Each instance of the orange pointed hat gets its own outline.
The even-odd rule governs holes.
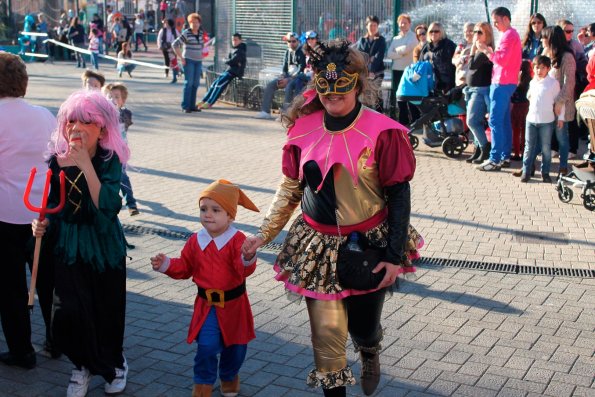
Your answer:
[[[199,196],[199,206],[201,198],[211,198],[224,208],[230,216],[235,219],[237,212],[237,205],[241,205],[245,208],[256,212],[260,212],[253,202],[249,199],[239,187],[231,182],[226,180],[221,179],[212,183],[201,192]]]

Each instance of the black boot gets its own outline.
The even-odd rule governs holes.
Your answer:
[[[490,155],[491,148],[491,144],[489,141],[488,143],[482,147],[481,148],[481,154],[477,159],[473,160],[473,164],[481,164],[487,160],[489,159]]]
[[[372,395],[376,389],[379,383],[381,374],[380,372],[379,353],[369,353],[362,351],[360,353],[360,357],[362,365],[361,372],[360,381],[362,390],[366,396]]]
[[[344,386],[339,386],[341,387],[337,387],[330,389],[323,389],[324,396],[327,397],[346,397],[346,387]]]
[[[476,145],[473,154],[468,158],[465,160],[467,163],[471,163],[475,160],[479,158],[481,155],[481,147],[478,145]]]

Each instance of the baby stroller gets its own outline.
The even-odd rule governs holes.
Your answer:
[[[590,168],[580,169],[573,166],[573,170],[566,175],[559,175],[556,188],[560,200],[565,203],[570,202],[573,198],[573,190],[566,184],[576,187],[581,188],[581,197],[583,200],[583,206],[590,211],[595,211],[595,172]]]
[[[419,141],[416,134],[422,133],[425,144],[431,147],[441,146],[445,155],[452,158],[459,157],[468,146],[468,130],[462,118],[466,113],[462,98],[462,89],[457,87],[445,94],[429,95],[434,84],[432,67],[429,62],[422,61],[408,66],[405,70],[397,91],[397,99],[409,102],[419,108],[422,116],[409,125],[409,137],[414,149],[418,146]]]

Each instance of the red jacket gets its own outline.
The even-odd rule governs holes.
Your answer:
[[[242,284],[247,276],[251,275],[255,271],[256,262],[245,267],[241,254],[241,247],[246,238],[244,234],[231,227],[224,234],[213,240],[204,229],[192,235],[183,248],[180,258],[171,258],[165,274],[175,279],[187,279],[191,277],[194,283],[205,289],[214,288],[224,290],[230,290]],[[216,307],[217,317],[225,346],[236,344],[246,344],[255,337],[253,317],[247,293],[237,298],[226,302],[224,308]],[[197,295],[194,305],[194,310],[187,338],[187,343],[192,343],[196,338],[206,318],[210,308],[207,301]],[[204,243],[209,242],[202,249],[198,242]]]

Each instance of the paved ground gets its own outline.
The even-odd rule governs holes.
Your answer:
[[[417,280],[402,283],[402,289],[386,302],[383,324],[386,329],[379,396],[420,395],[514,396],[537,395],[568,396],[595,396],[595,279],[531,276],[422,265]],[[120,218],[127,227],[188,232],[198,230],[197,194],[214,179],[225,178],[240,184],[262,211],[266,211],[280,175],[280,151],[285,135],[278,123],[252,119],[254,113],[223,104],[199,114],[183,115],[178,108],[182,85],[170,85],[157,70],[141,69],[134,72],[134,79],[123,78],[131,90],[129,106],[135,115],[129,138],[133,156],[131,178],[142,214],[131,219],[124,210]],[[577,199],[568,205],[559,202],[554,186],[535,181],[521,185],[508,171],[485,175],[459,160],[449,160],[437,149],[418,148],[418,171],[414,181],[412,222],[425,237],[424,257],[563,268],[595,269],[595,214],[584,209]],[[180,238],[143,233],[127,235],[137,248],[129,252],[126,354],[131,368],[126,396],[179,396],[190,395],[193,347],[184,342],[196,288],[189,281],[174,281],[151,271],[147,258],[157,252],[178,253],[184,243]],[[242,396],[298,396],[321,395],[306,388],[304,380],[313,363],[305,305],[289,305],[280,284],[272,280],[274,252],[262,252],[256,274],[249,279],[248,288],[257,326],[257,339],[249,345],[249,356],[242,370]],[[50,360],[39,354],[40,366],[29,372],[0,366],[0,396],[63,396],[71,366],[66,360]],[[48,65],[31,64],[28,100],[56,111],[63,99],[80,84],[80,70],[65,64]],[[247,232],[254,232],[263,215],[239,209],[237,227]],[[33,315],[35,346],[41,348],[44,330],[38,309]],[[103,395],[100,378],[94,381],[89,396]],[[117,78],[115,69],[104,67],[108,80]],[[356,373],[360,370],[355,354],[348,352]],[[350,389],[351,396],[363,395],[357,386]]]

